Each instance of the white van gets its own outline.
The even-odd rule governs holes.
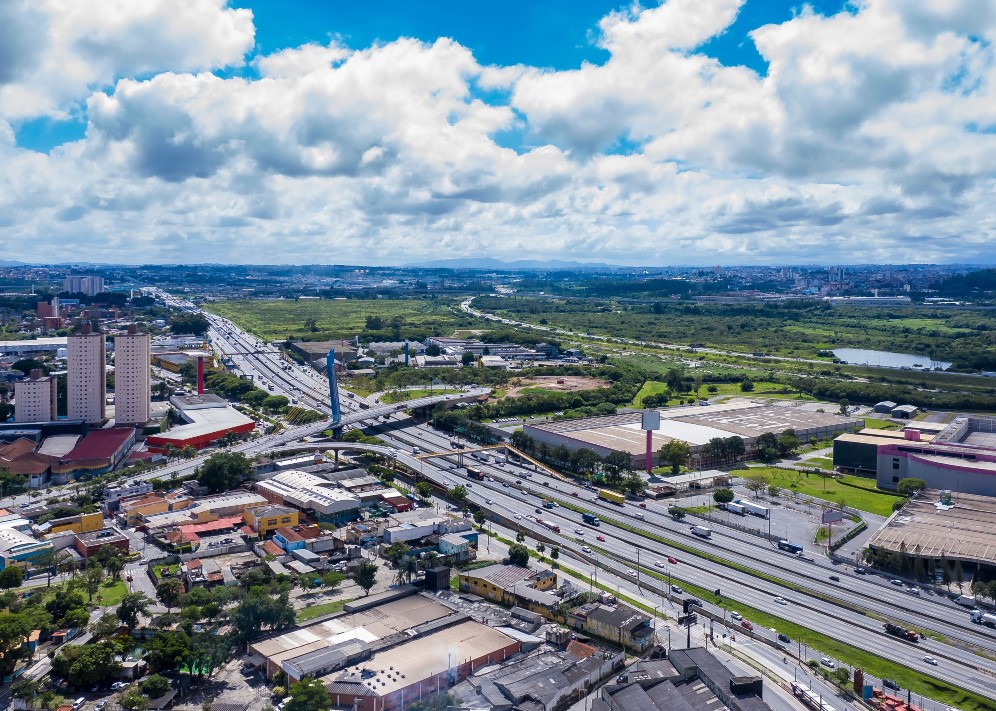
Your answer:
[[[85,697],[80,697],[74,702],[72,707],[73,711],[79,711],[86,703]]]

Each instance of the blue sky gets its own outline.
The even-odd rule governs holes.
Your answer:
[[[609,54],[597,45],[599,19],[628,5],[600,0],[519,0],[468,2],[461,0],[431,0],[427,1],[383,0],[373,3],[314,0],[258,0],[250,2],[233,2],[230,6],[252,10],[256,29],[253,57],[309,43],[327,44],[333,37],[354,50],[404,37],[413,37],[430,43],[441,37],[449,37],[472,50],[479,63],[501,65],[523,64],[562,70],[580,67],[583,62],[603,63]],[[730,29],[703,45],[701,51],[728,66],[743,65],[763,74],[768,68],[747,33],[758,27],[787,20],[799,13],[803,4],[794,0],[747,0]],[[43,117],[14,126],[18,145],[33,150],[46,152],[65,142],[84,137],[87,116],[79,110],[71,120],[54,120]],[[820,14],[834,14],[847,5],[846,0],[812,0],[806,4]],[[219,76],[254,75],[251,63],[234,69],[217,71]],[[503,134],[502,143],[521,138],[521,131]]]
[[[991,203],[996,187],[996,3],[973,0],[648,0],[643,6],[596,0],[417,1],[347,2],[343,0],[71,0],[0,0],[0,242],[8,259],[61,261],[76,255],[107,262],[289,262],[408,263],[445,256],[573,259],[643,265],[993,261],[996,245]]]

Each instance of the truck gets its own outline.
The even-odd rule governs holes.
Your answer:
[[[961,595],[955,599],[956,604],[966,607],[975,608],[977,605],[976,599],[974,595]]]
[[[707,539],[711,537],[711,528],[696,525],[692,525],[690,529],[692,534]]]
[[[780,550],[796,554],[803,552],[803,546],[786,540],[779,540],[777,546]]]
[[[980,610],[973,610],[970,614],[970,618],[973,623],[985,625],[989,627],[996,627],[996,615],[989,613],[984,613]]]
[[[539,523],[546,528],[556,533],[560,533],[560,529],[559,525],[551,521],[544,520],[540,520]]]
[[[493,457],[494,463],[499,466],[503,466],[507,460],[506,456],[502,454],[495,454]]]
[[[770,510],[766,507],[754,503],[747,500],[739,499],[733,502],[743,507],[746,512],[759,517],[766,519],[770,518]]]
[[[490,460],[487,453],[482,451],[476,451],[471,453],[471,457],[480,461],[485,462],[489,462]]]
[[[552,509],[556,507],[556,503],[553,501],[548,499],[544,499],[542,505],[543,507],[548,509]]]
[[[591,513],[582,513],[582,518],[583,522],[592,526],[596,527],[600,526],[600,521],[597,516]]]
[[[623,494],[611,490],[599,489],[598,494],[598,498],[621,505],[625,503],[625,498]]]
[[[467,472],[468,478],[472,478],[482,481],[486,478],[485,477],[482,471],[471,467],[467,467]]]
[[[891,623],[884,623],[883,627],[886,632],[910,642],[917,643],[919,642],[920,636],[915,630],[910,629]]]
[[[453,439],[449,439],[449,444],[452,449],[456,449],[458,450],[463,448],[463,444],[457,440]]]
[[[730,512],[738,515],[742,516],[746,515],[746,510],[744,506],[740,504],[733,502],[725,504],[725,509]]]

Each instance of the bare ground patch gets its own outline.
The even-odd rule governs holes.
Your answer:
[[[506,397],[514,397],[520,395],[524,389],[539,388],[550,391],[570,392],[597,389],[610,386],[611,382],[604,380],[586,376],[537,376],[533,377],[516,379],[511,382],[508,387],[504,388]]]

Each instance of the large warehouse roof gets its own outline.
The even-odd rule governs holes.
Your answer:
[[[962,493],[952,493],[952,508],[940,504],[940,490],[930,489],[921,492],[896,515],[894,519],[876,533],[869,542],[870,547],[899,552],[903,544],[909,554],[939,559],[942,554],[949,560],[962,560],[996,565],[996,538],[992,533],[996,528],[996,498]]]

